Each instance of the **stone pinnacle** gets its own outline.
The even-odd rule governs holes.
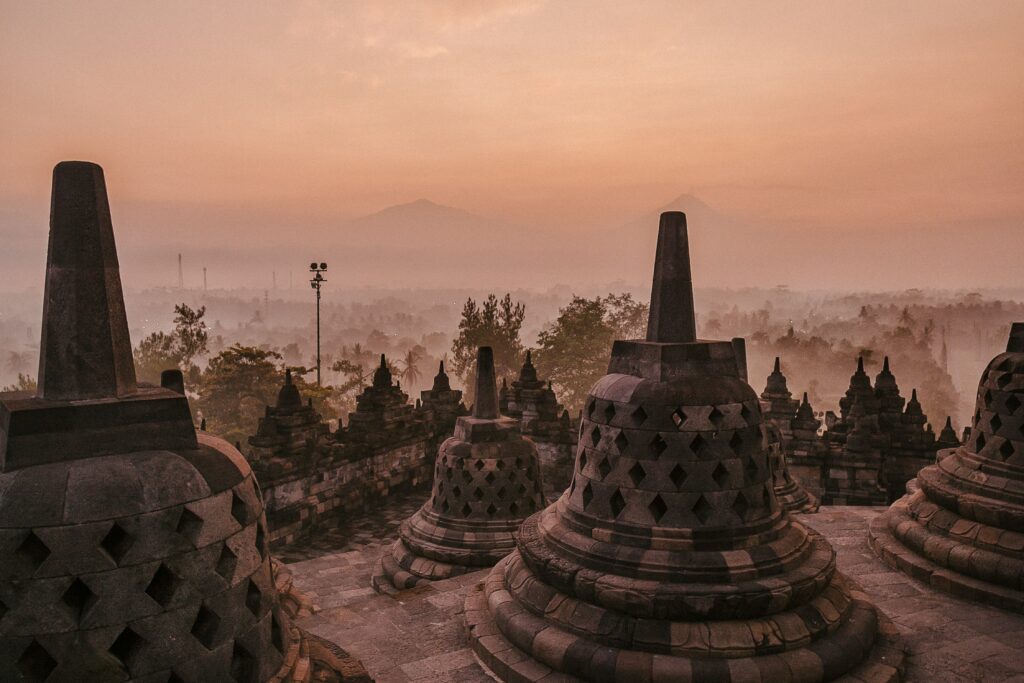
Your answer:
[[[53,172],[50,228],[43,315],[38,390],[39,397],[56,400],[71,400],[125,396],[136,391],[136,379],[107,194],[102,167],[89,162],[70,161],[58,163]]]
[[[695,342],[696,336],[691,272],[689,256],[687,228],[685,214],[681,212],[666,212],[661,214],[652,288],[650,309],[646,340],[650,342],[669,343],[680,343]]]
[[[481,419],[495,419],[499,418],[496,376],[492,348],[488,346],[482,346],[478,349],[476,373],[475,402],[473,409],[473,417]]]

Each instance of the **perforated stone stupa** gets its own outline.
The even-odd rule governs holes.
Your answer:
[[[513,531],[529,516],[543,507],[542,480],[536,447],[528,438],[522,436],[517,420],[499,415],[493,353],[491,347],[480,347],[477,357],[475,402],[472,415],[457,418],[454,435],[442,444],[436,462],[431,497],[413,516],[402,524],[399,538],[383,556],[372,580],[374,588],[383,592],[412,587],[423,582],[448,578],[492,565],[514,549]]]
[[[937,462],[921,470],[908,488],[911,492],[894,503],[871,527],[871,545],[886,562],[938,589],[1019,612],[1024,612],[1024,322],[1013,323],[1005,353],[996,356],[989,364],[980,379],[975,412],[969,438],[965,444],[938,452]],[[956,439],[949,424],[942,438]]]
[[[101,167],[87,162],[62,162],[54,170],[38,393],[0,393],[0,681],[171,681],[175,682],[299,680],[310,671],[307,645],[281,609],[267,547],[262,499],[243,455],[222,440],[195,431],[180,372],[166,372],[162,388],[136,383],[104,177]]]
[[[557,502],[525,521],[517,535],[516,550],[494,567],[483,585],[467,595],[466,616],[474,649],[490,669],[505,681],[567,680],[612,681],[898,681],[903,652],[893,642],[895,630],[835,566],[835,552],[821,536],[789,518],[776,500],[763,441],[763,423],[758,396],[742,378],[745,363],[732,342],[696,340],[685,215],[671,211],[661,217],[647,340],[615,341],[608,374],[594,386],[585,406],[574,474],[570,487]]]

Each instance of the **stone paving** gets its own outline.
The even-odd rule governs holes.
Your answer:
[[[337,643],[362,661],[374,679],[382,683],[487,683],[493,679],[475,661],[462,623],[463,602],[468,587],[484,579],[486,570],[384,596],[375,593],[369,583],[374,564],[394,537],[399,522],[423,502],[419,494],[347,525],[353,535],[346,541],[343,530],[310,539],[305,548],[279,554],[290,561],[297,587],[306,593],[320,610],[299,623],[314,634]],[[867,545],[867,527],[885,508],[825,507],[817,514],[797,517],[826,536],[837,551],[839,569],[861,585],[874,603],[897,624],[908,648],[907,680],[930,683],[975,682],[1024,682],[1024,617],[936,592],[882,563]]]

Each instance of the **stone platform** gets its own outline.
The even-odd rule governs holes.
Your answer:
[[[339,644],[363,663],[375,680],[381,683],[488,683],[493,680],[475,660],[463,622],[463,603],[468,590],[485,579],[488,569],[386,596],[375,594],[369,583],[374,564],[390,543],[400,514],[377,514],[351,522],[351,529],[358,530],[347,543],[337,534],[317,552],[317,538],[310,539],[310,548],[290,548],[287,558],[309,557],[289,565],[297,585],[320,607],[318,613],[300,620],[298,625],[325,639]],[[822,533],[838,552],[838,569],[860,584],[873,603],[897,625],[908,650],[906,680],[930,683],[1024,681],[1024,617],[940,593],[884,564],[868,547],[868,527],[886,508],[824,507],[817,514],[798,517],[802,522]],[[408,510],[423,500],[397,501],[388,508]]]

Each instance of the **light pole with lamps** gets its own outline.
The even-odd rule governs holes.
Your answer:
[[[326,281],[322,274],[327,268],[326,262],[312,262],[310,265],[310,272],[314,274],[310,281],[311,286],[316,292],[316,352],[317,384],[321,387],[321,355],[320,312],[321,288]]]

